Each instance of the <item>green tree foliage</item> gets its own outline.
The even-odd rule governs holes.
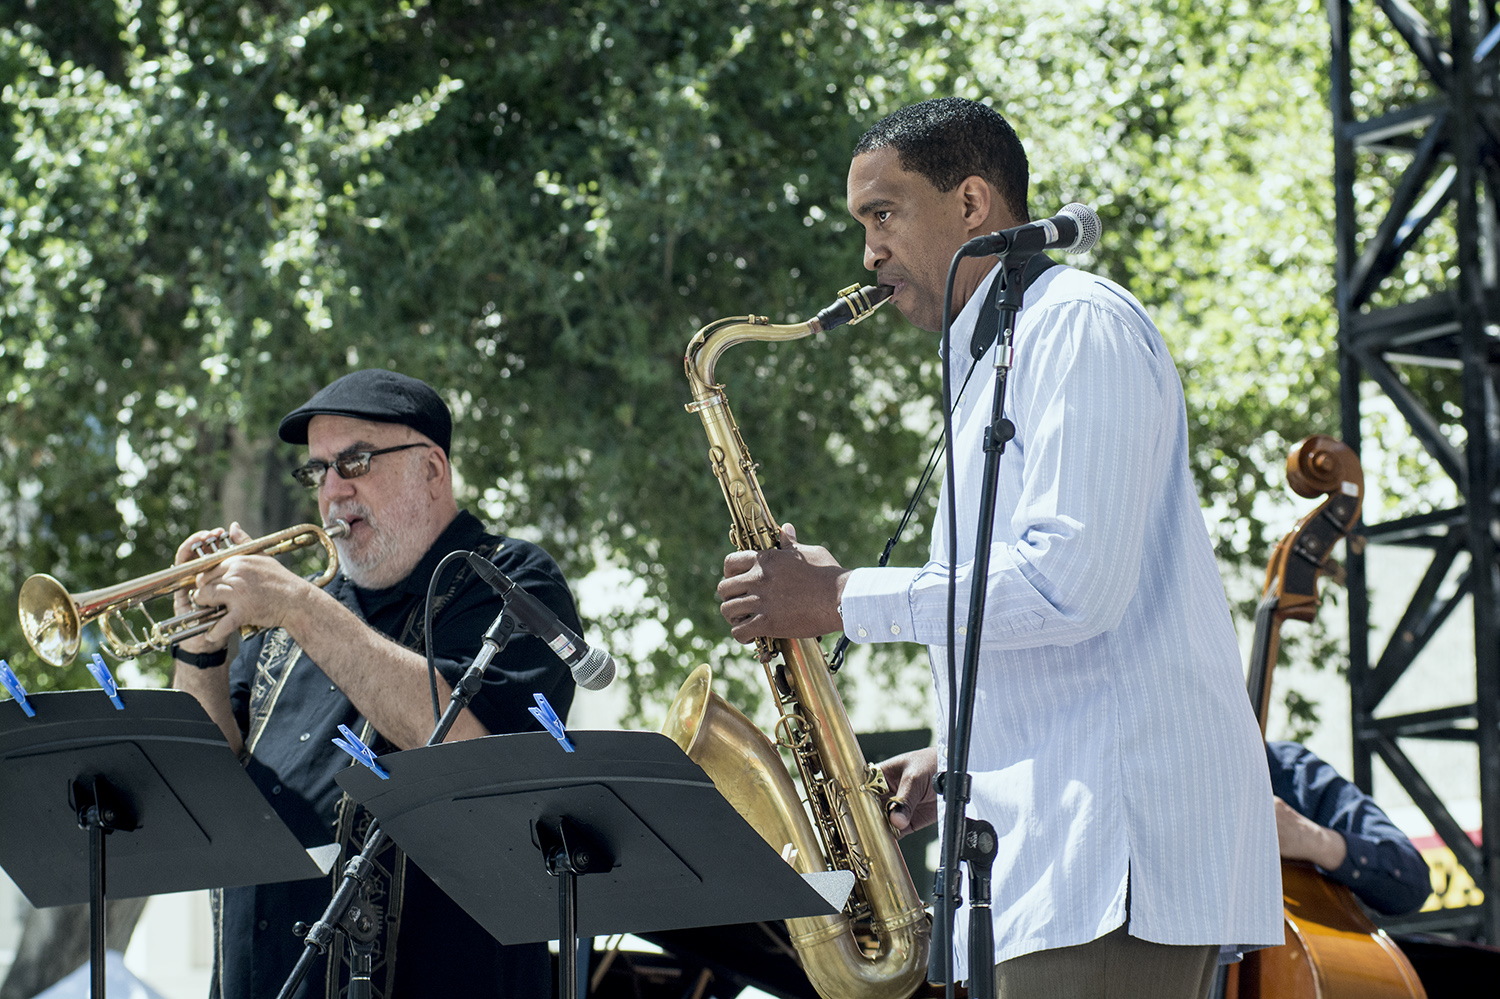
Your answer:
[[[445,390],[459,420],[454,452],[466,499],[497,525],[546,544],[575,579],[606,563],[637,579],[640,598],[625,607],[582,610],[612,648],[659,636],[628,672],[634,703],[648,718],[697,660],[724,666],[734,700],[753,700],[760,670],[725,634],[713,597],[727,525],[680,368],[682,350],[697,327],[728,314],[804,319],[865,273],[842,199],[849,148],[876,118],[909,101],[951,93],[990,100],[1012,118],[1032,152],[1035,213],[1078,199],[1098,205],[1107,229],[1093,265],[1126,283],[1156,315],[1185,373],[1196,470],[1226,567],[1256,565],[1285,527],[1257,499],[1280,484],[1286,446],[1312,430],[1335,431],[1330,166],[1325,90],[1327,29],[1321,4],[1133,2],[931,4],[840,0],[593,0],[573,3],[375,0],[88,0],[63,19],[45,4],[9,0],[10,28],[0,33],[0,323],[0,535],[5,541],[5,607],[26,574],[44,569],[83,589],[164,567],[182,535],[233,518],[265,531],[316,515],[284,486],[296,454],[273,439],[278,416],[352,366],[396,366]],[[862,327],[779,346],[743,345],[718,365],[776,514],[855,565],[877,557],[931,445],[937,372],[933,338],[884,312]],[[39,670],[6,613],[0,616],[0,646],[36,690],[80,680]],[[924,558],[924,530],[914,526],[895,560]],[[912,650],[892,648],[875,667],[893,670]]]

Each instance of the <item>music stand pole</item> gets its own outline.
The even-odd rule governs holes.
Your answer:
[[[103,999],[106,991],[105,911],[104,898],[105,859],[104,830],[96,810],[91,808],[86,825],[90,839],[90,946],[91,980],[90,995],[96,999]]]
[[[539,819],[536,829],[547,872],[559,879],[558,909],[559,919],[558,999],[577,999],[578,951],[578,875],[612,870],[615,860],[595,842],[588,841],[580,828],[567,817],[555,820]]]
[[[577,999],[577,960],[578,944],[577,921],[577,872],[570,859],[563,858],[559,858],[549,865],[549,872],[559,877],[559,950],[558,974],[560,999]]]
[[[114,811],[101,805],[97,799],[78,801],[85,796],[78,794],[80,782],[74,782],[71,796],[78,802],[80,827],[87,830],[89,838],[90,922],[90,994],[93,999],[104,999],[106,992],[106,930],[105,917],[106,853],[105,836],[115,829],[116,815]],[[109,785],[95,778],[95,790]]]

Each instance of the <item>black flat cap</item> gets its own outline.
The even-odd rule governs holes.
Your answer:
[[[437,393],[423,381],[386,369],[364,369],[341,377],[319,391],[306,403],[283,418],[279,426],[278,437],[289,443],[305,445],[308,441],[308,426],[313,416],[334,415],[379,422],[404,424],[428,437],[447,453],[451,443],[452,421],[449,409]]]

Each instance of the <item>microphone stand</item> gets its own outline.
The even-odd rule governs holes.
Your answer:
[[[1012,363],[1015,319],[1023,301],[1025,267],[1033,254],[1024,252],[1000,256],[999,290],[994,303],[999,313],[999,338],[995,350],[996,383],[990,423],[984,437],[985,458],[976,533],[964,659],[955,717],[949,740],[948,769],[936,776],[936,790],[946,801],[940,866],[935,891],[942,916],[941,925],[934,928],[934,956],[940,942],[945,961],[943,979],[952,996],[951,954],[953,917],[962,897],[957,863],[967,864],[971,892],[968,995],[974,999],[995,999],[993,935],[990,894],[990,871],[999,845],[991,823],[966,817],[966,808],[971,796],[971,776],[967,771],[973,726],[973,716],[1000,456],[1015,433],[1014,424],[1003,416],[1007,378]]]
[[[390,840],[378,822],[371,822],[362,851],[346,864],[341,883],[321,917],[310,928],[299,922],[293,932],[304,930],[305,948],[276,999],[290,999],[308,973],[315,958],[328,952],[335,932],[342,929],[349,942],[352,965],[347,999],[369,999],[372,949],[377,933],[377,922],[365,897],[366,880],[373,866],[373,858]],[[481,688],[484,673],[490,663],[506,646],[519,627],[504,601],[501,611],[483,637],[480,651],[454,688],[448,705],[427,741],[427,747],[441,743],[461,713]]]

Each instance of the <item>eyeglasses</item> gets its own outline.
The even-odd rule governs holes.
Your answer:
[[[405,445],[373,450],[350,451],[339,454],[332,462],[314,459],[292,470],[291,474],[303,486],[310,489],[320,488],[329,469],[334,468],[344,480],[364,476],[369,471],[371,460],[374,456],[413,448],[435,446],[427,443],[410,443]]]

